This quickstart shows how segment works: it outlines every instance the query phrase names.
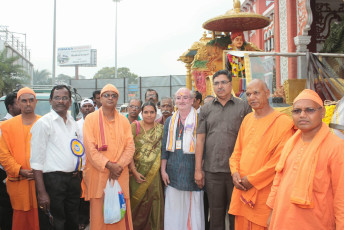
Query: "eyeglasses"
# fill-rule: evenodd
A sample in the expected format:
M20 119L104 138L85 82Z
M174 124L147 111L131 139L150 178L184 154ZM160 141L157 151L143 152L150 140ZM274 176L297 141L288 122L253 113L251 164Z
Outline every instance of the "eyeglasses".
M141 108L138 106L130 105L129 108L139 110Z
M313 114L318 110L322 109L322 107L318 107L320 108L305 108L304 110L302 109L294 109L291 111L293 115L299 115L303 112L302 111L306 113L308 115Z
M66 101L70 100L70 98L66 96L61 97L57 96L53 97L54 102L55 101L58 101L63 100L61 101Z
M105 93L101 95L105 98L110 98L110 96L113 100L114 99L118 98L118 95L117 94L113 94Z
M221 85L225 85L229 83L231 81L226 80L228 81L224 80L222 81L218 81L213 83L214 86L219 86L221 83Z

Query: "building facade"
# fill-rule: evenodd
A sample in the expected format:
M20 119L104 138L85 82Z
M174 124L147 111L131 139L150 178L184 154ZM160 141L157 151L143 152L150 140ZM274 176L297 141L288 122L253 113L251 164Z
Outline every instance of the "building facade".
M270 18L271 24L267 27L257 30L245 32L246 40L255 44L261 49L270 52L314 52L312 53L320 52L326 39L330 33L330 28L331 24L337 21L341 21L344 14L344 2L341 0L244 0L241 5L241 10L245 12L253 12ZM283 57L276 57L275 63L276 67L276 85L279 86L285 81L289 79L300 79L305 78L305 74L306 57L291 58Z
M0 52L4 50L8 51L7 52L7 56L10 57L18 56L19 58L16 62L15 64L21 65L24 72L25 71L30 77L32 81L33 71L33 65L31 61L30 62L31 57L30 50L27 49L26 38L26 34L22 33L18 33L9 31L6 26L1 26L0 24ZM21 40L17 37L21 35L25 38Z

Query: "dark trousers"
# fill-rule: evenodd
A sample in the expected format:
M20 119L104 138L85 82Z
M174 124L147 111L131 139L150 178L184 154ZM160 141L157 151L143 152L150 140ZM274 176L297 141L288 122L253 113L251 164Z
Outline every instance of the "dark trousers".
M80 198L79 213L79 229L84 229L90 222L90 202L85 200L84 198ZM80 177L82 181L83 177L83 176L81 172Z
M49 172L51 173L44 173L43 176L44 184L47 192L50 198L50 211L53 218L53 228L49 222L49 216L39 209L39 221L41 230L78 230L79 218L79 208L81 189L81 184L80 173Z
M89 201L85 201L84 198L80 198L79 215L79 226L81 226L85 227L89 224L90 220L90 203Z
M228 211L231 199L233 189L233 185L232 178L230 173L215 173L205 172L205 184L208 197L210 212L210 230L225 230L225 218ZM229 214L230 229L234 230L234 216Z
M11 230L12 228L12 222L13 212L9 196L7 192L6 186L7 185L3 183L3 181L7 176L5 171L1 169L0 170L0 229L3 230Z
M204 191L204 207L205 223L205 230L210 230L210 221L208 221L209 207L209 205L207 193L208 192Z

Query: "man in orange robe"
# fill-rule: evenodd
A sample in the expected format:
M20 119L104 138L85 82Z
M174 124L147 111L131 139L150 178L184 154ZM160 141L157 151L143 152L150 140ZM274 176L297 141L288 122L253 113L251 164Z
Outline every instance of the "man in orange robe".
M290 229L315 230L325 230L344 229L344 141L330 132L328 126L321 121L325 114L325 110L321 99L316 92L305 88L295 99L293 105L292 115L295 125L299 129L288 141L283 150L279 161L276 167L276 174L267 203L272 210L272 214L268 224L270 229L286 230Z
M100 95L101 99L102 107L87 116L84 123L83 135L86 154L86 164L83 171L85 186L85 199L90 201L90 228L95 230L109 230L113 229L120 230L133 230L132 223L130 206L129 185L129 173L128 166L132 159L135 149L130 124L126 117L118 113L116 109L119 93L115 86L108 84L102 90ZM108 178L113 179L117 179L123 191L127 209L125 217L119 222L114 224L104 224L103 208L104 196L104 189L105 189Z
M0 153L0 163L4 168L7 174L7 189L11 202L13 210L13 222L12 229L14 230L19 229L34 230L39 229L38 213L34 179L32 170L30 166L30 143L31 137L30 130L32 126L40 117L34 112L37 101L36 99L36 95L32 89L25 87L18 91L17 96L17 102L21 110L21 114L9 120L5 121L1 124Z
M266 229L267 225L266 223L270 213L270 209L266 204L275 173L275 167L278 161L284 145L288 139L293 133L293 122L287 115L274 110L269 104L270 91L262 80L253 80L247 87L246 91L248 103L255 111L246 116L242 122L234 150L230 160L230 167L235 188L233 190L229 212L230 214L235 215L235 229L247 229L247 225L252 229Z

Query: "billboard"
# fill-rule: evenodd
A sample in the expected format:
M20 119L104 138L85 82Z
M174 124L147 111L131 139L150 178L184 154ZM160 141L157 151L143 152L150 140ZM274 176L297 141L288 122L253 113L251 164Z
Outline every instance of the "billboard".
M94 52L92 56L92 53L91 46L79 46L75 47L68 47L58 48L57 57L57 61L59 66L66 66L85 65L89 65L93 64L92 57L93 55L94 57Z

